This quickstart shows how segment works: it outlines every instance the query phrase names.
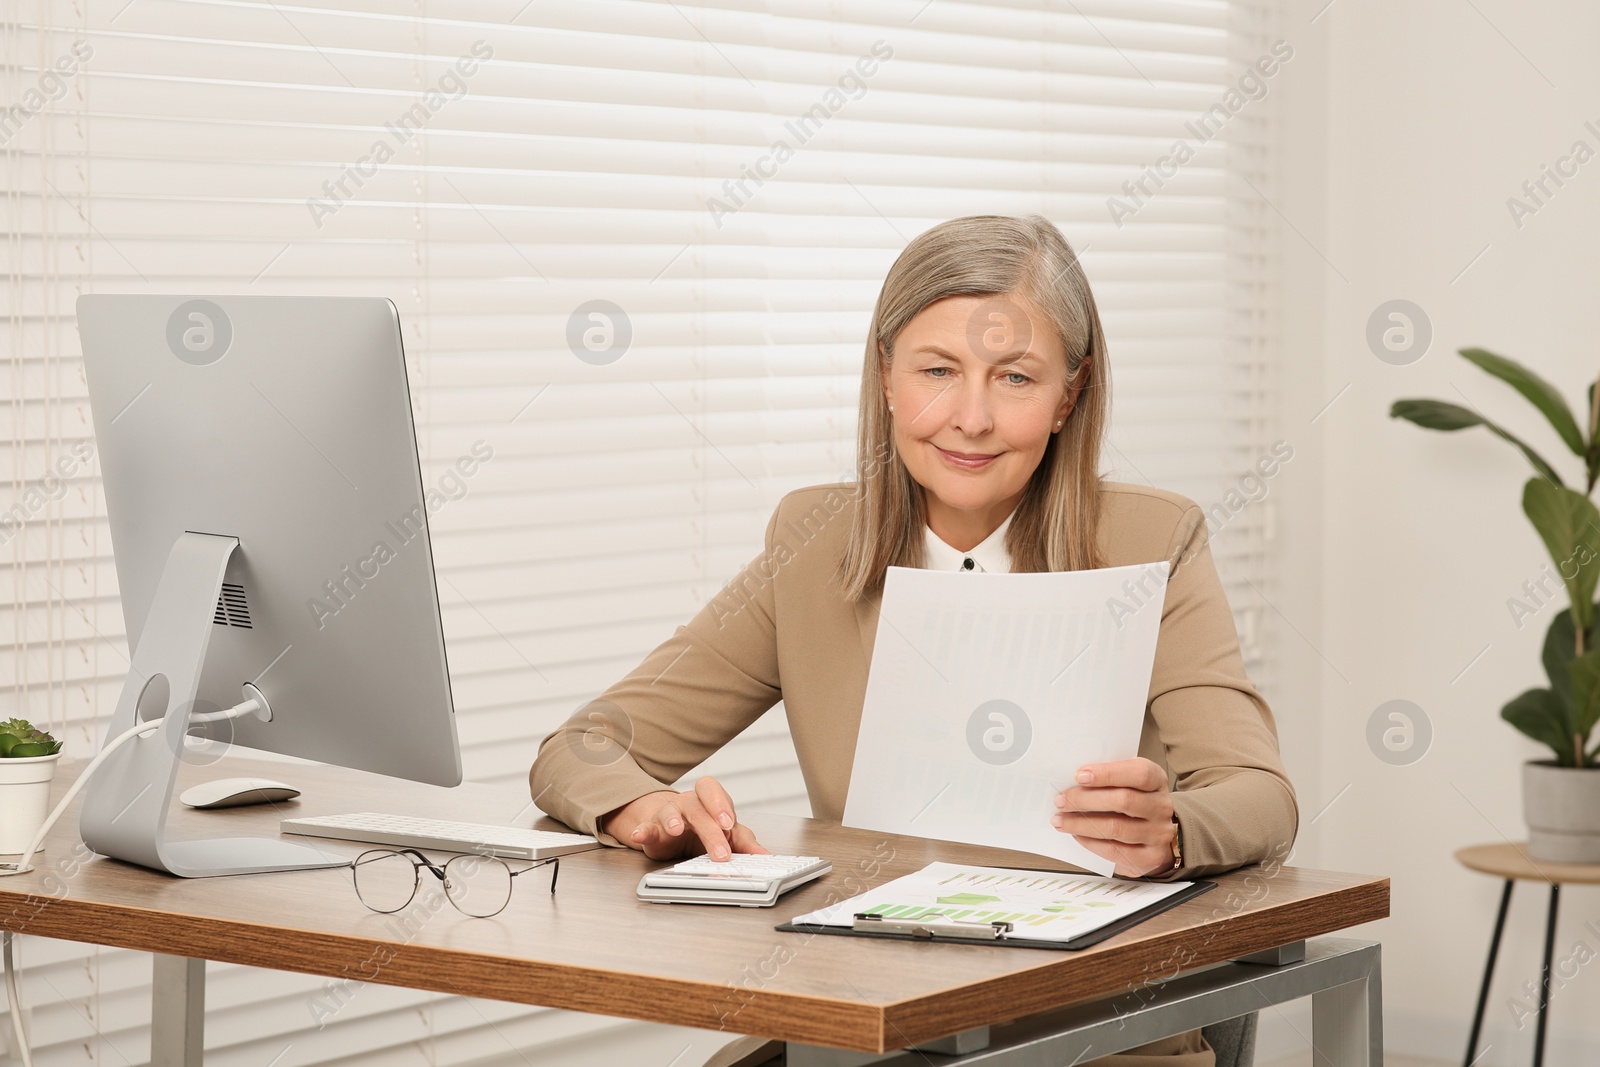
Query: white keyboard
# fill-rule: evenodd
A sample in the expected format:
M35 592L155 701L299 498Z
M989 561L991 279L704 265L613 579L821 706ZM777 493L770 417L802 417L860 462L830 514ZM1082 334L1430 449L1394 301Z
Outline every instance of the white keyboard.
M598 847L600 843L593 837L571 833L535 830L499 825L467 823L368 812L330 816L285 818L279 827L285 833L413 848L488 855L529 860L541 860Z
M831 862L815 857L736 854L727 861L715 861L704 855L644 875L636 891L640 899L652 902L729 904L750 907L772 906L783 893L820 877L831 870Z

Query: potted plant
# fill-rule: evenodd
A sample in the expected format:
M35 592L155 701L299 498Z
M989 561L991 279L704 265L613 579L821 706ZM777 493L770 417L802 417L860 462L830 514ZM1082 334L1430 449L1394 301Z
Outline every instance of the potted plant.
M47 732L35 729L27 720L14 718L0 723L0 854L22 853L27 847L47 817L50 786L60 755L61 744Z
M1561 440L1583 463L1582 490L1567 486L1554 467L1524 441L1469 408L1442 401L1419 399L1396 400L1389 413L1428 429L1452 432L1480 425L1517 448L1537 472L1523 488L1522 508L1544 543L1565 586L1569 607L1552 619L1543 646L1543 663L1550 685L1525 691L1501 708L1501 717L1524 734L1551 749L1554 759L1529 761L1523 767L1524 816L1530 829L1529 854L1540 861L1574 863L1600 863L1600 744L1588 747L1600 712L1600 648L1597 644L1595 593L1600 571L1600 511L1590 499L1600 475L1600 399L1594 383L1589 386L1585 425L1581 428L1560 393L1541 377L1514 361L1479 348L1460 349L1463 358L1517 390L1546 418Z

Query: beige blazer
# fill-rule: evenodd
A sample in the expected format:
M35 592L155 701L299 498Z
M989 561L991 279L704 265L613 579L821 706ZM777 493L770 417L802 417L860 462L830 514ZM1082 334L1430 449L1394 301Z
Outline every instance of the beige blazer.
M764 550L711 601L639 665L544 739L529 779L538 807L578 831L597 834L599 817L676 781L782 699L815 818L838 821L843 814L882 595L854 605L843 598L835 578L855 502L854 484L828 484L797 490L782 498L767 528ZM1280 758L1273 715L1245 672L1230 610L1209 551L1203 511L1182 495L1127 483L1103 482L1098 542L1108 566L1170 561L1170 571L1139 752L1166 769L1180 831L1184 864L1160 880L1200 876L1287 854L1298 827L1297 800Z

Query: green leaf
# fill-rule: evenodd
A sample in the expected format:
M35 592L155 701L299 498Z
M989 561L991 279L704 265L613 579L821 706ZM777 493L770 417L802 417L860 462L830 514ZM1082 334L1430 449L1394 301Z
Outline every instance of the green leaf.
M1573 767L1575 752L1572 735L1564 728L1565 712L1563 701L1550 689L1530 689L1506 704L1501 711L1502 718L1530 738L1551 748L1559 764Z
M22 742L21 739L14 734L6 733L0 733L0 758L4 758L9 756L13 747Z
M1459 349L1459 354L1485 371L1509 384L1539 409L1574 454L1584 456L1586 451L1584 439L1571 411L1562 395L1548 382L1531 370L1514 361L1479 348Z
M1558 486L1564 484L1555 470L1534 450L1512 434L1469 409L1450 403L1432 400L1404 399L1393 402L1390 411L1391 417L1403 418L1423 428L1445 431L1455 431L1480 425L1518 448L1541 475Z
M1587 742L1589 736L1600 717L1600 649L1589 651L1573 660L1570 667L1571 689L1571 719L1569 727L1579 740L1575 742L1574 748L1579 748Z
M1547 632L1542 652L1542 660L1553 690L1566 700L1571 693L1569 665L1576 657L1575 633L1570 608L1563 610L1553 618Z
M1523 509L1541 536L1569 593L1575 625L1586 633L1592 628L1596 582L1600 577L1600 553L1594 546L1600 543L1600 510L1582 493L1534 477L1526 483L1523 496Z
M1588 484L1591 491L1596 481L1600 479L1600 434L1595 426L1589 426L1589 439L1585 456ZM1587 390L1588 413L1593 413L1594 407L1595 383L1591 383ZM1586 412L1586 420L1590 417Z
M6 754L6 758L27 758L52 755L59 751L60 742L49 741L51 742L23 742L12 747Z

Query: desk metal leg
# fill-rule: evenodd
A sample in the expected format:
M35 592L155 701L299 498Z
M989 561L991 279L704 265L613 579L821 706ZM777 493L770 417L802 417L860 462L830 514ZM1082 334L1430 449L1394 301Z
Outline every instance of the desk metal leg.
M156 954L153 959L151 1067L201 1067L203 1058L205 960Z
M1342 1067L1383 1067L1381 973L1375 968L1367 978L1313 993L1313 1022L1312 1039L1315 1061Z
M1541 999L1536 1027L1533 1067L1541 1067L1544 1047L1552 973L1553 946L1558 916L1560 883L1551 883L1541 978Z
M1490 946L1483 979L1471 1028L1463 1067L1471 1067L1478 1055L1477 1046L1486 1005L1510 901L1515 883L1513 879L1506 879Z

